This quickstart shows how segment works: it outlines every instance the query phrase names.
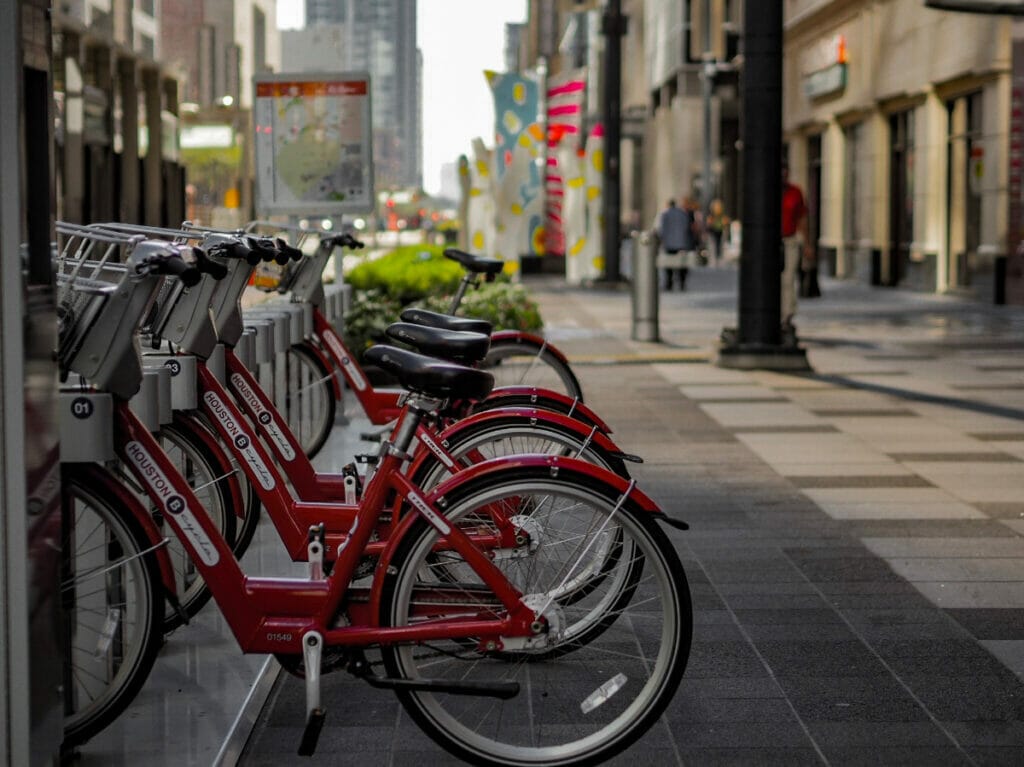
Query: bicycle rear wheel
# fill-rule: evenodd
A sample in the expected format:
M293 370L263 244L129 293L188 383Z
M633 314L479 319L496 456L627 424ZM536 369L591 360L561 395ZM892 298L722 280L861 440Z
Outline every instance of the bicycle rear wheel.
M471 416L458 425L457 431L445 440L446 449L457 462L457 466L449 469L433 454L419 466L411 481L418 487L427 491L459 469L493 458L516 455L545 454L576 457L607 469L629 480L629 474L622 459L592 441L588 442L578 433L555 422L510 416L502 421L493 420L474 422Z
M64 680L64 745L67 749L85 742L113 721L131 702L147 678L162 642L163 595L160 576L153 545L128 508L135 502L111 475L96 467L62 466L63 567L62 578L62 599L67 637Z
M564 393L582 402L584 398L582 389L576 376L567 363L547 346L542 346L527 338L513 337L492 340L487 356L480 366L495 376L495 386L529 385L553 390Z
M312 458L321 450L329 435L335 420L336 402L331 382L332 373L315 354L302 345L293 345L286 356L286 377L288 389L286 411L283 415L307 457Z
M518 570L502 563L503 572L545 616L555 635L547 647L487 652L471 638L382 648L388 675L395 678L520 683L520 693L508 701L408 690L397 693L403 705L424 732L449 751L470 763L496 765L570 765L598 763L625 749L654 723L676 691L687 661L692 630L692 612L685 574L673 548L657 524L641 511L579 481L535 476L479 489L450 504L448 518L481 515L480 507L506 502L529 503L531 516L543 522L538 549L522 560ZM384 583L381 624L397 626L469 615L503 615L501 603L450 547L438 546L437 531L423 523L403 541L392 563L397 572ZM618 567L613 577L593 571L593 546L621 545L619 559L630 566ZM623 577L633 582L623 589Z

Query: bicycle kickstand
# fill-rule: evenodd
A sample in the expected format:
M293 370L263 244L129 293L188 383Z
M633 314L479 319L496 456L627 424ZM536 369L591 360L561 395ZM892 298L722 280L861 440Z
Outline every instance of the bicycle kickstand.
M303 655L305 670L306 704L306 723L298 749L298 756L313 756L325 719L326 711L321 707L320 696L320 679L323 638L318 632L310 631L303 637Z

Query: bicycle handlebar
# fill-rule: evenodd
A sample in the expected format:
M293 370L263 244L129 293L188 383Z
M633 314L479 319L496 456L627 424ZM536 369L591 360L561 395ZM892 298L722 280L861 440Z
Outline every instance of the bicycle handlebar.
M321 242L327 244L332 248L338 246L346 247L352 249L359 249L365 246L364 242L357 239L351 234L347 232L321 237Z
M148 273L168 275L176 277L187 287L192 287L198 284L202 277L201 271L196 267L186 262L179 253L169 252L147 256L136 268L139 273Z
M193 248L193 253L195 260L195 265L199 272L210 275L214 280L220 280L227 276L228 270L227 266L216 261L201 247L197 246Z
M304 254L299 248L291 246L281 238L276 238L275 242L279 252L279 256L276 260L278 264L285 265L289 260L294 261L298 261L302 259Z

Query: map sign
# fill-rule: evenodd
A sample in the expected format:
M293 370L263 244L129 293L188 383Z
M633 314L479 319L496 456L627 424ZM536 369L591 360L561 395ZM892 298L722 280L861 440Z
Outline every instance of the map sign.
M289 214L308 216L329 216L372 211L374 207L370 86L368 73L297 73L261 75L255 78L254 122L255 126L256 206L260 215Z

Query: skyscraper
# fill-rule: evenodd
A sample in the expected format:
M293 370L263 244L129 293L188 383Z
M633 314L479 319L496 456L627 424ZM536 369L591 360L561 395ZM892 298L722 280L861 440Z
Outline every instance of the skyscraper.
M421 56L416 46L417 29L416 0L306 0L306 24L344 24L346 41L346 66L356 70L367 70L371 75L374 131L374 158L378 186L420 186L422 182Z

